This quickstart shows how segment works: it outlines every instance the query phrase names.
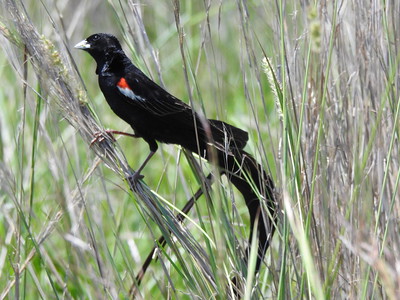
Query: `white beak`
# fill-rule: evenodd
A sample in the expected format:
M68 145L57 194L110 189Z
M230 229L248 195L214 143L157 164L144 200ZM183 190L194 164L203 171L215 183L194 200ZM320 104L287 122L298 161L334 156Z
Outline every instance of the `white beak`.
M74 46L74 48L79 49L85 50L90 48L90 44L85 40L84 40L80 42Z

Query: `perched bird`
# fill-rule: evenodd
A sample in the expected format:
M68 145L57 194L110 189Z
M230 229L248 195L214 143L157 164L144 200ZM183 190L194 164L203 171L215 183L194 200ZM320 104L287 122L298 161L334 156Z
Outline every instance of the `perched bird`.
M255 270L258 271L275 228L275 215L276 206L274 196L274 185L272 180L250 154L246 153L243 149L248 141L248 133L240 129L221 121L201 118L191 107L169 93L149 78L131 62L122 49L121 45L115 36L103 33L94 34L77 44L75 48L81 49L89 53L95 60L97 64L96 73L98 77L100 88L114 113L128 123L135 132L131 136L143 138L148 144L150 148L150 154L136 172L135 179L140 178L140 173L146 164L158 149L157 142L179 145L188 150L216 163L224 174L241 193L244 198L249 211L251 224L250 235L250 243L252 238L254 225L257 220L257 233L259 240L258 257Z

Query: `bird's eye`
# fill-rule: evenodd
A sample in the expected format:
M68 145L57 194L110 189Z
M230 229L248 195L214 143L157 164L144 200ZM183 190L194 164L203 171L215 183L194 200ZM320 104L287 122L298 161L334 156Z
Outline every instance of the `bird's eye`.
M96 34L92 37L93 42L94 41L96 41L100 39L100 36Z

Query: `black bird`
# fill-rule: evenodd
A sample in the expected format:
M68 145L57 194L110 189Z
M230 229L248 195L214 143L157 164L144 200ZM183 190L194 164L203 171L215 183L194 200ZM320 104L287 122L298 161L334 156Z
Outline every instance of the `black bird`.
M219 167L237 189L242 193L249 211L251 224L250 235L250 243L252 238L254 224L258 220L257 231L259 242L258 257L256 265L256 272L258 271L275 228L275 215L276 206L274 196L274 185L272 180L250 154L246 153L243 149L248 141L248 133L240 129L221 121L201 118L191 107L169 93L149 78L131 62L122 49L121 45L115 36L109 34L99 33L91 36L77 44L75 48L81 49L89 53L95 60L97 64L96 72L101 90L114 113L128 123L134 131L134 137L141 137L149 144L150 152L146 159L136 172L135 179L140 178L140 173L146 164L158 149L157 142L180 145L184 148L209 160L214 160L214 156ZM263 207L267 208L266 212Z

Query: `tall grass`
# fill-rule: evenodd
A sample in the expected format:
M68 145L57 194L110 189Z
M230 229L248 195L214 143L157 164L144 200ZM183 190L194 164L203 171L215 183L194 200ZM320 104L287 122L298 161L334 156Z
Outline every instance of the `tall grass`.
M278 228L261 272L257 278L243 277L244 298L316 299L396 299L399 292L399 121L399 31L397 19L400 14L400 4L395 1L334 1L310 3L291 1L122 1L116 2L24 1L3 0L0 18L1 41L0 140L0 298L127 298L136 274L161 233L166 237L168 246L158 251L138 290L136 298L207 299L225 299L228 294L230 278L243 270L242 253L246 245L249 229L247 210L240 196L224 178L217 178L210 191L203 187L204 196L198 200L182 225L174 216L205 182L204 176L216 170L174 146L163 145L144 171L144 184L130 186L125 180L147 155L148 147L143 141L126 138L89 145L94 133L102 128L129 130L109 109L98 88L94 62L89 56L72 49L74 44L95 32L109 32L118 36L135 63L157 82L210 118L218 118L248 131L251 138L248 148L270 173L276 183L280 210Z

